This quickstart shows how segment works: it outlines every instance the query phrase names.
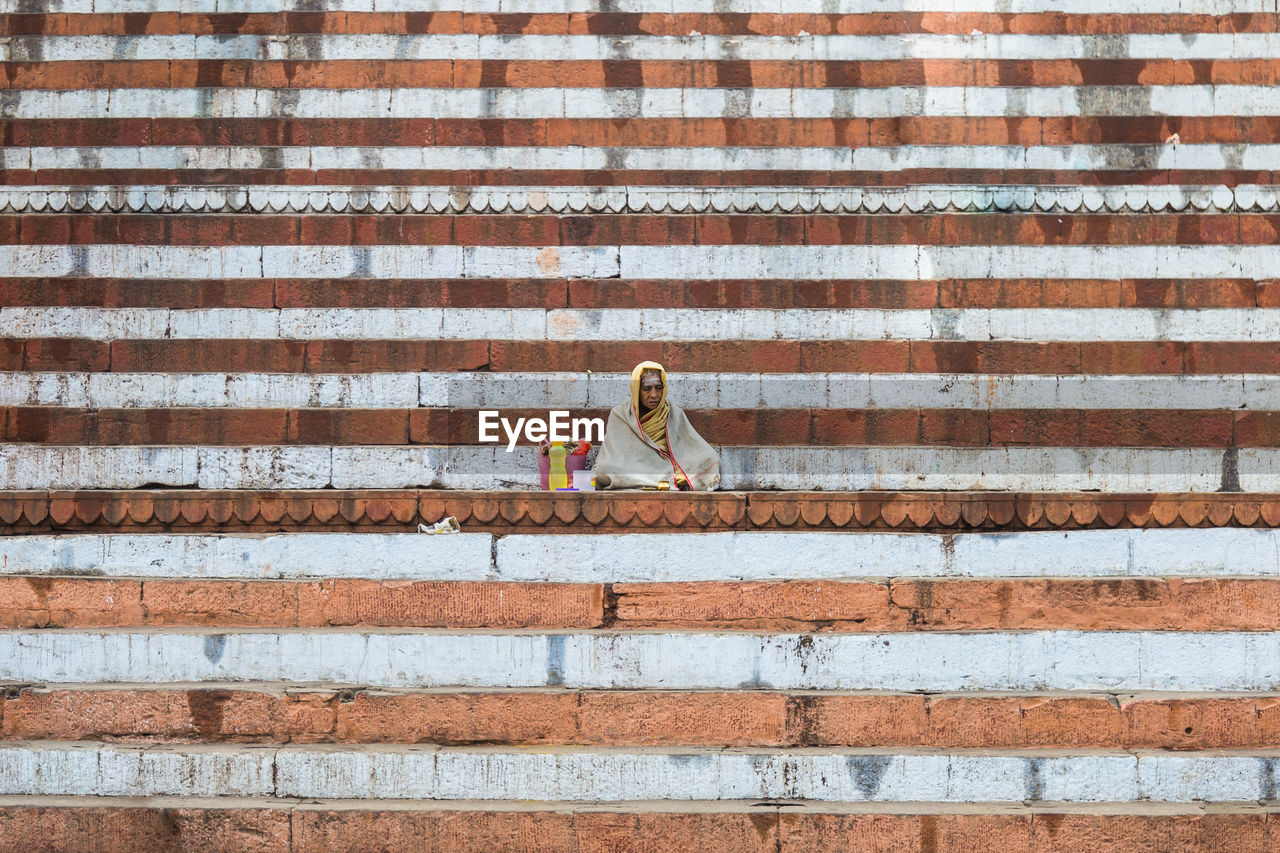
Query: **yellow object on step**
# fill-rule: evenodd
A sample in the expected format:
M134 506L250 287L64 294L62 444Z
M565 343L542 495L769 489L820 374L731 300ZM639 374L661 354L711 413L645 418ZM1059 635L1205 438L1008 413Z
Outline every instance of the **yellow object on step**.
M566 451L563 442L552 442L549 452L550 460L548 482L548 488L552 490L568 488L568 476L565 463Z

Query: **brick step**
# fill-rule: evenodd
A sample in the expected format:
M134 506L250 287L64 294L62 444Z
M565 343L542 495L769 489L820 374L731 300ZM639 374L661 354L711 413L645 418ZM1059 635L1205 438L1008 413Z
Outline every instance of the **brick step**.
M802 408L683 409L695 429L719 446L857 446L1197 448L1210 447L1280 447L1280 411L1115 409L1081 411L1067 408L1024 409ZM486 409L433 407L353 409L202 407L141 408L74 408L62 406L0 406L0 440L56 445L116 446L121 445L419 445L478 446L480 415ZM548 418L548 408L493 408L491 433L504 445L509 441L498 425L498 415L515 424L517 419ZM567 425L574 418L608 420L610 408L565 408ZM534 444L520 434L517 460L528 463Z
M51 796L141 797L167 796L329 799L650 803L657 800L757 802L761 800L864 803L873 808L924 803L1003 805L1034 803L1124 806L1137 801L1175 805L1196 802L1239 808L1274 800L1273 755L1106 750L1075 753L998 750L899 753L882 751L817 750L786 752L740 748L712 750L660 750L398 746L362 751L322 746L134 745L40 741L0 744L0 793Z
M767 634L737 632L592 630L524 632L520 631L396 629L206 629L83 629L0 631L0 681L67 685L281 683L425 689L485 688L668 689L884 690L905 692L1160 691L1195 693L1274 693L1280 690L1280 675L1264 663L1280 655L1280 633L1270 632L1091 631L811 633Z
M55 278L0 278L0 298L7 307L80 306L112 308L143 307L182 309L223 307L232 308L414 307L593 308L679 305L688 308L824 309L1017 308L1239 308L1280 306L1280 279L1084 279L878 280L795 280L769 279L684 281L671 279L433 279L429 288L420 279L292 278L244 279L132 279L68 276ZM320 340L301 342L316 349L336 343Z
M184 627L191 626L299 628L366 627L526 629L571 628L853 632L902 631L1105 630L1280 631L1280 579L977 580L898 580L874 582L813 581L616 584L338 580L319 581L109 580L28 576L0 578L0 629L112 627Z
M843 246L915 244L925 246L1148 246L1273 245L1280 231L1280 216L1270 213L1202 213L1194 210L1180 213L1032 213L982 216L968 213L830 215L825 213L745 214L584 213L572 216L487 214L460 216L425 214L382 215L239 213L85 213L0 214L0 244L213 246L256 245L287 246L550 246L577 247L601 245L652 246Z
M719 447L720 489L843 492L863 490L1145 493L1171 491L1209 494L1227 492L1254 495L1280 491L1280 447L1060 447L1044 446L958 447L938 445L883 446L871 445L806 446L738 445ZM539 481L535 452L508 453L494 434L494 443L479 445L68 445L0 443L0 488L7 490L111 490L156 487L220 489L334 489L537 490Z
M426 692L226 684L220 687L79 689L11 686L0 693L0 739L150 743L284 743L702 747L810 747L974 749L1272 749L1280 736L1280 703L1275 695L1191 697L1174 696L1034 693L1016 696L945 694L630 691Z
M0 531L5 533L68 532L218 532L325 531L412 532L419 523L433 524L448 516L456 516L466 531L483 533L774 530L877 530L930 531L1140 528L1280 527L1280 494L1162 493L1135 494L991 492L722 492L691 494L639 492L557 493L534 491L352 490L231 490L140 489L91 491L0 491Z
M558 372L581 373L584 367L598 372L627 372L641 360L657 360L672 372L735 372L747 365L760 373L882 373L1196 375L1244 373L1280 373L1280 349L1268 341L1092 341L1074 342L877 340L873 341L725 340L659 341L537 341L390 339L201 339L95 340L83 337L0 338L0 366L11 371L171 372L197 365L208 371L234 372L377 373L412 371Z
M416 853L505 853L597 853L602 850L669 851L688 848L690 840L704 853L834 853L855 850L899 850L914 853L992 849L1014 853L1131 853L1136 850L1194 850L1209 853L1266 853L1280 843L1280 818L1269 808L1205 814L1195 807L1174 812L1136 804L1117 814L1036 807L1005 807L997 814L923 803L904 812L782 808L770 803L734 805L731 813L714 804L696 803L685 813L666 803L633 812L610 806L513 807L411 808L389 803L341 804L321 801L297 805L247 801L241 805L165 797L107 808L92 801L0 798L0 852L25 853L37 848L50 853L138 853L162 850L185 853L356 853L412 851Z
M458 88L501 85L509 88L708 87L735 85L765 88L817 87L960 86L1072 86L1104 80L1111 85L1276 85L1280 80L1280 64L1261 59L1167 57L1144 60L1118 59L908 59L827 61L811 59L684 60L670 59L623 60L609 59L392 59L384 54L406 43L398 32L369 46L383 55L361 60L341 58L310 62L303 69L290 59L255 60L227 55L245 50L218 51L207 42L192 47L202 58L114 60L109 51L147 46L143 37L104 39L105 55L77 58L77 45L62 47L40 38L16 39L10 55L33 48L51 54L42 61L8 61L8 89L51 90L132 87L245 87L354 89L363 87L396 88L431 86ZM342 51L342 41L331 39L327 43ZM275 46L263 38L259 51ZM311 42L323 50L326 42L316 39Z
M8 34L50 36L168 34L213 35L300 35L334 33L351 34L432 34L517 35L562 34L686 36L691 28L708 35L873 35L940 34L970 35L974 29L991 34L1007 33L1059 35L1274 32L1280 24L1267 5L1237 3L1232 14L1216 14L1209 5L1200 13L1180 12L1178 3L1152 4L1134 12L1124 8L1106 12L1086 11L1086 4L1065 10L1005 12L983 11L940 3L910 11L851 12L852 4L845 4L839 12L830 12L830 4L809 3L803 12L743 11L708 13L661 5L661 15L641 6L630 12L613 11L603 2L583 5L579 11L519 13L446 8L434 13L372 12L363 4L329 3L321 11L290 4L284 13L268 4L257 4L251 12L179 12L181 5L157 6L155 12L121 13L129 4L101 7L101 11L66 14L9 13L0 18Z
M705 147L731 145L747 148L775 146L855 148L901 146L1069 146L1085 139L1088 145L1126 145L1154 153L1173 132L1201 144L1268 144L1280 142L1280 130L1271 116L1168 116L1040 117L1036 116L851 118L615 118L611 119L385 118L196 118L0 119L0 132L11 146L106 146L110 147L263 145L268 146L512 146ZM1143 164L1123 159L1114 165L1101 163L1102 175L1074 170L1075 181L1142 183ZM85 169L109 176L102 180L74 180L69 183L146 183L120 179L125 175L113 169ZM263 183L242 171L221 170L217 183ZM576 184L618 183L604 169L589 171L590 178ZM963 182L963 165L960 170L940 169L939 183ZM1230 171L1212 173L1206 165L1206 184L1230 183ZM813 185L829 185L836 177L825 171L814 176ZM1029 173L1013 168L1006 183L1042 182L1014 176ZM1178 170L1160 170L1159 182L1171 182ZM509 183L513 176L498 176L495 184ZM1131 178L1107 178L1108 170ZM667 178L652 183L680 183Z

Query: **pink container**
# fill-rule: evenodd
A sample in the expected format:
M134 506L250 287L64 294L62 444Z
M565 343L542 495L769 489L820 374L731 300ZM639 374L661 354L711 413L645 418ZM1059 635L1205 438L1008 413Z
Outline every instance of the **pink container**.
M573 472L587 470L586 463L587 455L566 455L565 460L565 465L568 481L572 486ZM544 490L549 489L550 456L541 454L541 444L538 449L538 455L540 482L540 488Z

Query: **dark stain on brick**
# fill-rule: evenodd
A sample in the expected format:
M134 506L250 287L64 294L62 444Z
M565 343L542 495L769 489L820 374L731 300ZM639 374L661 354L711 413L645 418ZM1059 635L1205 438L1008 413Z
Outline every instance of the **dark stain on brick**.
M405 30L407 34L425 34L430 32L432 21L435 15L435 12L404 12Z
M764 840L768 838L770 834L777 831L779 820L779 814L776 812L770 813L752 812L747 815L760 840Z
M187 692L187 702L192 724L204 739L216 738L221 735L224 716L224 705L230 697L230 692L225 690L192 690Z
M151 12L139 12L137 13L123 13L124 34L128 35L140 35L146 33L152 16Z
M610 88L640 88L644 86L643 66L639 60L610 60L602 63L605 87Z
M893 759L890 755L850 755L845 758L847 769L854 784L865 799L870 800L876 795L889 765Z
M937 841L938 819L936 815L921 815L920 820L920 853L938 853Z
M564 682L565 635L549 635L547 641L546 682L548 686L563 686Z
M480 76L479 87L484 88L505 88L508 84L508 75L509 61L501 59L481 59L480 64Z
M203 648L203 655L212 663L218 663L222 658L225 652L226 644L226 634L212 634L204 637Z

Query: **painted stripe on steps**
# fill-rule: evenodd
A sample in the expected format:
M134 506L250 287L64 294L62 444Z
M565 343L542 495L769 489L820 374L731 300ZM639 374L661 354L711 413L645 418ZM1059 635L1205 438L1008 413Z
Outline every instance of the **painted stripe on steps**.
M476 146L431 145L425 138L413 146L116 146L6 147L0 150L0 163L7 170L225 170L279 169L288 170L456 170L461 163L474 170L749 171L874 171L890 173L921 169L1047 170L1093 172L1159 170L1272 171L1280 154L1280 145L1271 143L1187 144L1129 144L1029 145L775 146L740 147L673 145L655 147L526 145ZM308 135L325 139L323 128ZM296 190L310 192L313 186L299 186Z
M625 691L521 691L411 692L363 689L351 693L332 688L292 689L277 685L254 688L227 684L197 688L17 688L5 700L1 740L114 740L125 736L147 744L171 741L258 743L420 743L493 745L808 748L812 747L938 749L1273 749L1280 722L1276 695L1184 697L1172 695L1037 694L1013 696L936 694ZM220 720L202 713L209 706L221 709Z
M0 245L60 243L70 238L74 245L192 246L221 247L242 244L247 233L255 235L253 244L304 247L347 239L356 254L368 247L427 246L574 248L589 246L808 246L812 247L851 246L880 247L907 245L1005 251L1022 246L1096 247L1107 246L1178 247L1184 251L1203 246L1253 246L1273 244L1280 235L1274 214L1120 214L1032 214L1024 216L976 216L971 213L948 213L903 217L773 213L762 215L669 215L617 217L587 213L579 217L508 215L482 217L406 216L394 221L394 229L371 217L344 214L242 213L213 216L183 212L155 215L79 212L38 216L0 215Z
M491 35L501 30L509 34L556 34L635 35L693 37L690 31L721 36L885 35L938 34L968 35L1005 32L1025 34L1063 35L1255 32L1274 32L1280 21L1269 15L1239 15L1228 20L1209 14L1129 12L1116 8L1104 14L951 11L935 14L899 10L877 11L850 10L834 14L806 12L756 14L680 11L657 15L613 11L560 13L454 13L414 19L393 11L354 11L339 15L291 18L287 31L292 34L458 34ZM271 34L280 32L280 19L268 13L208 13L179 15L153 15L147 23L146 34ZM22 34L56 36L97 35L138 35L120 16L105 12L22 18Z
M614 616L608 627L622 630L815 631L834 633L1043 630L1280 631L1280 580L1177 580L899 580L891 582L790 581L778 583L614 584ZM326 580L321 582L178 580L113 580L58 578L35 583L26 576L0 579L0 628L179 628L197 626L225 628L325 628L562 629L603 627L607 623L602 584Z
M572 89L557 88L381 89L155 88L42 91L12 90L2 116L13 119L176 118L335 118L339 117L520 119L525 118L887 118L907 116L1252 116L1280 114L1280 93L1275 86L1221 85L1172 86L934 87L743 89L646 88Z
M1018 33L773 36L703 34L696 36L518 34L287 34L10 36L0 48L0 61L15 62L178 60L282 60L305 61L379 60L542 61L555 56L578 61L868 61L935 59L982 60L1075 60L1113 57L1126 60L1270 60L1276 57L1274 34L1266 32L1199 33L1192 37L1169 33L1039 35Z
M861 409L753 408L741 409L684 409L695 429L722 447L778 446L985 447L1203 448L1274 447L1279 441L1280 413L1270 411L1109 409L1084 412L1068 409L955 410L951 409ZM500 416L517 425L549 418L547 408L490 410L442 409L125 408L71 409L56 407L11 407L8 413L10 440L57 446L176 445L222 446L269 445L341 446L348 445L420 445L475 446L483 417L491 427L488 436L506 448L513 439L499 424ZM575 434L599 442L611 411L607 408L576 410L557 416L566 436ZM531 449L536 443L513 427L517 446Z
M147 185L43 185L0 187L0 212L165 213L448 213L578 213L608 215L615 213L766 213L785 214L870 213L911 215L924 211L1049 213L1058 212L1110 214L1136 212L1270 212L1276 208L1280 186L1136 185L1093 186L932 184L907 187L859 188L792 186L753 187L639 186L630 187L474 186L463 192L454 187L257 185L238 187ZM41 149L66 155L75 151L83 159L86 149ZM363 149L376 156L379 149Z
M391 799L600 801L793 799L844 802L1033 802L1123 803L1140 800L1163 802L1256 802L1275 789L1276 759L1253 756L1088 755L1075 756L854 753L837 754L751 753L500 752L419 748L358 752L300 748L240 748L144 747L54 744L0 749L0 793L53 796L258 796L351 799Z
M1049 532L926 534L749 531L689 534L512 534L495 540L490 534L464 533L428 539L413 533L295 533L246 536L185 534L40 534L0 538L0 576L47 575L129 578L317 579L330 578L435 581L527 581L595 583L810 579L965 578L1280 578L1280 530L1210 527L1204 529L1122 529Z
M1236 375L1245 370L1280 375L1280 353L1271 342L1096 342L1074 343L921 341L701 341L659 342L622 339L598 342L387 339L365 339L353 344L320 338L307 341L235 339L197 340L95 340L73 337L0 338L0 351L8 370L155 372L197 365L211 371L241 372L320 373L489 370L537 373L576 372L588 363L609 371L629 370L640 358L653 358L673 369L736 371L747 365L766 371L786 372L807 371L898 373L909 369L922 377L959 370L965 373L1064 375Z
M0 405L88 408L305 408L384 409L424 407L479 409L487 407L530 408L609 408L628 398L628 373L371 373L365 374L0 372ZM688 409L939 409L978 410L1055 409L1108 410L1280 410L1280 377L1261 374L1151 375L864 374L860 373L668 373L670 399Z
M524 634L405 632L351 633L346 631L236 632L187 629L184 633L47 630L0 632L0 680L42 684L251 682L324 683L416 688L488 688L533 687L660 689L762 689L935 691L1275 691L1280 688L1280 633L1078 632L815 634L630 633Z
M655 14L686 13L712 14L735 13L835 15L904 12L973 12L1007 14L1059 13L1064 14L1185 14L1222 16L1234 13L1262 13L1278 11L1274 0L1127 0L1121 10L1113 0L833 0L652 0L375 0L205 0L59 0L58 11L64 14L166 12L201 13L276 13L284 11L319 12L462 12L470 14L532 14L598 13ZM28 13L25 0L0 0L0 14Z
M816 850L915 849L921 838L937 838L943 849L1031 851L1093 850L1101 838L1123 850L1163 849L1172 843L1189 850L1211 849L1225 839L1235 853L1264 853L1272 848L1278 833L1275 806L1204 809L1193 804L1129 803L1122 807L1081 805L825 803L819 808L782 808L769 801L663 801L656 803L600 804L445 801L417 804L388 800L331 800L285 801L260 798L118 798L107 807L92 798L0 797L8 839L20 849L94 850L98 853L135 853L143 843L159 849L173 838L215 838L225 847L300 853L360 853L386 846L388 838L430 839L438 850L491 850L495 839L518 839L522 853L561 853L594 850L618 837L637 849L670 849L673 838L695 846L702 853L812 853Z
M223 84L254 87L354 89L372 85L389 88L426 86L467 88L502 81L507 88L593 88L629 81L656 87L718 87L731 80L748 80L756 88L851 86L867 88L917 84L991 86L1023 85L1056 86L1101 81L1116 85L1213 83L1219 85L1265 85L1280 82L1280 65L1269 59L1213 60L1213 76L1175 77L1172 60L1060 59L1011 60L911 59L887 62L793 61L759 60L741 64L728 60L649 60L633 64L604 60L408 60L308 60L300 74L295 70L300 59L188 59L175 60L15 62L11 88L53 90L184 87ZM289 49L300 55L306 54L309 35L297 35ZM1152 24L1168 32L1180 32L1166 19ZM1131 22L1136 30L1145 18ZM248 31L255 26L248 22L241 30ZM946 22L954 28L959 17Z
M838 341L1219 342L1274 342L1280 325L1280 308L1169 309L1136 308L892 309L746 309L616 308L588 309L426 308L237 308L187 309L66 307L0 307L0 324L11 338L78 338L94 340L355 340L628 341ZM117 256L129 266L116 270L133 278L149 278L145 254L162 255L168 275L179 273L184 253L167 249L132 254L133 247L113 247L114 252L91 252L103 263ZM696 254L702 274L713 273L715 259L739 253L724 251L676 252L646 246L671 261L666 266L642 253L645 274L671 274ZM1156 255L1160 250L1125 247L1111 253L1099 248L1078 254L1055 251L1065 263L1075 257L1101 269L1104 261L1122 262L1126 256ZM187 260L204 263L201 278L214 273L209 263L255 255L264 250L249 247L188 253ZM1280 246L1219 248L1239 262L1280 260ZM368 250L393 266L400 256L419 254L414 247L375 247ZM853 252L814 252L813 262L843 262ZM346 275L359 260L346 252L329 273ZM505 250L520 268L534 251ZM968 267L979 261L1017 261L999 251L986 258L971 258ZM0 247L0 256L29 255L25 247ZM739 279L749 261L740 255L741 264L722 272ZM504 275L528 270L487 267L476 272ZM559 256L569 267L579 250L566 249ZM61 259L43 273L67 272ZM1169 253L1170 260L1196 255L1189 251ZM1021 268L1031 277L1038 273L1026 263ZM253 272L241 266L231 275ZM592 255L616 251L589 249ZM427 269L413 271L431 278Z
M1280 492L1280 450L1269 448L1155 448L1029 447L965 448L921 446L889 447L776 447L732 446L720 448L721 489L944 491L993 491L1216 492L1225 488L1247 492ZM280 446L62 446L0 443L0 489L98 489L182 486L213 489L382 488L509 489L538 487L531 449L508 453L504 446Z

